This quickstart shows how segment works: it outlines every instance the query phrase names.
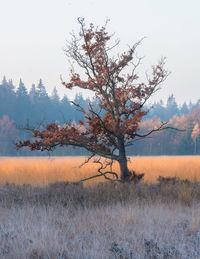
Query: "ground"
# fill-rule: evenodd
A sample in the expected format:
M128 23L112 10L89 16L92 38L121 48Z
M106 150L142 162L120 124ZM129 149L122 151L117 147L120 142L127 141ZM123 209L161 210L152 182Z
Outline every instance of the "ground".
M35 187L28 185L19 186L10 184L0 186L0 258L5 259L14 258L60 258L96 258L175 258L200 258L200 218L200 183L187 181L174 180L166 182L161 181L157 183L126 184L100 183L95 186L84 187L80 184L56 183L40 187Z

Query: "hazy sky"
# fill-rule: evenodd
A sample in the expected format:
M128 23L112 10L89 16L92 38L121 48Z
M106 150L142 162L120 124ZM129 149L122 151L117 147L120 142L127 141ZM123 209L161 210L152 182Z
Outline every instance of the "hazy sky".
M176 99L180 102L192 100L195 101L200 98L200 19L199 11L200 9L200 0L194 0L117 0L23 0L0 0L1 15L0 16L0 80L5 74L8 79L12 77L14 84L18 84L20 76L28 87L33 83L37 83L41 77L50 93L53 87L57 86L60 92L64 93L65 89L61 86L59 77L61 73L66 79L69 67L66 58L63 52L65 45L66 39L69 39L69 33L73 30L78 32L77 17L81 16L85 17L88 23L92 22L101 26L108 17L110 21L108 28L110 32L115 32L117 38L121 38L122 50L144 36L147 37L138 51L139 55L147 57L142 61L147 69L162 56L167 56L167 67L172 73L159 93L156 98L166 99L169 94L174 93ZM72 92L68 92L69 97L73 96Z

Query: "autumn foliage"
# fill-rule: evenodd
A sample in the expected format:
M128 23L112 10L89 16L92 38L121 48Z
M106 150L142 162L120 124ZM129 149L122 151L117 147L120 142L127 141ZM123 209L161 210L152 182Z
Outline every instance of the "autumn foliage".
M32 140L22 141L17 144L18 149L25 146L33 150L52 150L58 146L64 146L68 145L86 148L91 153L91 157L99 157L93 161L100 165L98 176L103 176L108 178L109 173L112 177L118 177L112 170L112 165L113 161L118 161L120 168L120 180L125 181L130 180L133 175L128 169L127 162L126 147L133 145L134 141L147 136L156 131L166 128L165 122L142 134L138 132L140 122L147 112L144 107L149 98L159 89L160 85L166 78L168 74L164 67L165 63L164 59L160 60L157 65L153 66L151 75L146 75L146 82L141 82L136 70L140 64L141 58L137 58L136 51L137 47L141 44L140 40L125 52L115 57L112 56L113 50L119 44L119 40L112 43L113 36L108 34L106 30L106 25L100 28L96 27L92 24L87 28L83 19L79 18L80 32L77 36L72 33L72 39L68 43L65 51L67 56L80 68L78 73L73 67L68 81L61 81L67 89L72 89L76 87L89 90L94 93L98 105L94 107L94 104L89 103L88 109L82 108L79 103L74 103L78 110L83 113L85 120L78 123L67 122L63 125L51 124L43 129L35 129L32 131L34 139ZM101 158L107 159L103 163ZM106 166L110 166L109 171Z

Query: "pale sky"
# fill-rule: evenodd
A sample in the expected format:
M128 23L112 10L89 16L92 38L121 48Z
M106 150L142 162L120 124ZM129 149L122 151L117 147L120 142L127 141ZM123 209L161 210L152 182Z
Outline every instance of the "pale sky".
M4 74L9 79L13 79L14 84L18 84L20 77L22 78L26 86L30 87L32 83L37 83L41 77L50 93L55 85L61 94L66 91L60 83L60 74L62 74L63 78L67 78L69 67L68 63L63 51L66 40L70 38L70 31L78 32L77 17L81 16L85 18L88 23L92 22L97 25L103 25L105 20L109 17L110 21L108 28L110 32L115 32L116 37L121 39L121 50L126 49L127 45L131 45L144 36L147 37L138 51L139 56L144 56L143 65L147 70L153 64L162 56L167 56L167 68L172 72L161 90L155 98L165 100L168 95L172 93L174 94L178 102L189 101L195 101L200 98L200 14L200 0L119 0L16 0L0 0L0 81ZM66 92L69 98L73 96L73 92Z

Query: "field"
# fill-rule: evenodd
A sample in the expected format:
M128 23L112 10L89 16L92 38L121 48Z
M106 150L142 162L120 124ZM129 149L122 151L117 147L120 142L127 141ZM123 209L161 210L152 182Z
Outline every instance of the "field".
M43 185L55 182L72 181L76 181L95 174L97 169L94 164L90 163L81 168L79 166L85 161L85 157L62 157L24 158L9 158L0 158L0 183L30 184L37 185ZM200 180L200 156L163 156L159 157L132 157L128 167L137 171L135 172L145 173L144 181L155 182L159 176L175 176L184 179L188 179L194 181ZM91 181L91 183L102 181L104 180L99 178L96 180ZM114 168L117 172L119 167L115 164Z
M70 181L75 181L93 174L95 170L94 165L90 164L80 169L78 166L85 158L0 158L0 258L5 259L55 259L139 259L195 259L200 258L200 178L199 174L200 162L200 157L134 157L129 166L137 171L145 173L145 181L139 184L127 183L100 182L87 185L66 183ZM174 181L164 182L155 180L160 176L175 176L181 178Z
M183 181L174 183L160 184L120 184L114 185L109 182L91 186L86 188L80 185L62 183L49 185L45 187L6 185L0 186L0 259L6 259L47 259L89 259L126 259L159 259L163 258L184 259L195 259L200 258L200 220L199 216L200 210L200 184Z

